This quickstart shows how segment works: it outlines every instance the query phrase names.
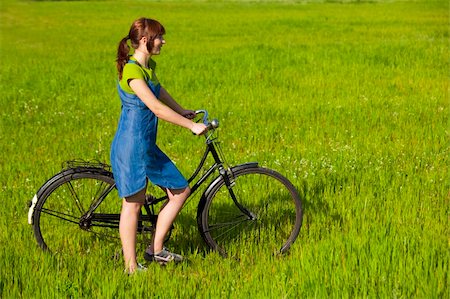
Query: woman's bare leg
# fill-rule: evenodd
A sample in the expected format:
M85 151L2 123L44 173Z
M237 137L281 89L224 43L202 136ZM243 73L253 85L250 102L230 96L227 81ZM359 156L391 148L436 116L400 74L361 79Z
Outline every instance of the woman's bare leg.
M145 200L145 196L146 188L134 195L130 197L124 198L122 204L122 208L120 218L119 229L123 252L125 265L125 268L128 273L132 273L136 270L137 266L136 255L136 240L137 226L139 214L141 208Z
M163 248L163 243L166 236L176 217L182 208L184 203L189 195L190 193L190 188L186 187L188 188L175 190L167 189L167 194L169 199L163 208L159 213L154 238L153 248L155 253L160 252Z

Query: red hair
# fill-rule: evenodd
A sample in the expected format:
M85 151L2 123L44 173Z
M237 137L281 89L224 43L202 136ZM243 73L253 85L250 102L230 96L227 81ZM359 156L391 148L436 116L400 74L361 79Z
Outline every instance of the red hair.
M127 41L129 39L133 48L137 49L140 41L142 37L146 37L148 41L147 42L147 49L150 54L154 45L154 40L157 36L165 34L165 30L163 26L157 21L152 19L144 18L145 17L135 20L132 24L128 35L121 40L118 47L117 58L117 67L119 78L121 80L124 66L128 62L129 58L130 47L128 46Z

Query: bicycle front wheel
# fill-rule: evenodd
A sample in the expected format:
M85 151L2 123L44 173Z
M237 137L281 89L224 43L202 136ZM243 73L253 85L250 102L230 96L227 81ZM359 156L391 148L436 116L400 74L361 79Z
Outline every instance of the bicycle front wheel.
M33 223L35 236L41 248L56 253L78 254L82 252L87 253L105 246L99 242L105 239L113 239L119 241L118 229L120 206L121 202L111 173L100 169L84 168L67 169L55 176L55 180L41 194L37 202L33 217Z
M245 255L253 256L255 254L279 254L287 252L291 245L298 236L302 222L302 207L300 198L296 189L289 180L277 172L269 169L258 167L249 167L233 171L230 177L231 187L227 186L223 179L213 186L201 211L199 209L199 228L204 239L211 248L218 251L222 256L228 256L237 257Z

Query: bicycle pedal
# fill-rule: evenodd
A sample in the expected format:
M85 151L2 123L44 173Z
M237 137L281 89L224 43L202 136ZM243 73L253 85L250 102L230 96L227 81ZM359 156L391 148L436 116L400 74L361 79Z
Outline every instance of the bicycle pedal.
M145 203L148 204L152 204L153 201L156 200L156 197L150 194L146 194Z

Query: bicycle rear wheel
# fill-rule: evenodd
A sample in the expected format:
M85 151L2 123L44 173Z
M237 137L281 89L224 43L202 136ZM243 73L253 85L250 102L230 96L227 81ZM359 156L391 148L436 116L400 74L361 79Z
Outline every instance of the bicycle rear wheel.
M199 208L199 228L204 239L211 248L218 251L222 256L241 257L245 255L250 256L257 254L277 254L286 253L299 234L302 222L302 207L299 195L294 186L282 175L272 170L259 167L249 167L234 171L230 178L232 191L236 197L236 201L240 204L241 208L232 200L229 189L222 178L212 188L207 197L203 207Z
M53 182L43 190L37 201L33 216L34 233L37 241L42 249L57 253L77 254L81 252L87 253L94 250L105 239L119 241L118 227L121 202L111 173L102 169L84 168L75 168L63 171L54 177ZM104 242L101 247L105 246Z

